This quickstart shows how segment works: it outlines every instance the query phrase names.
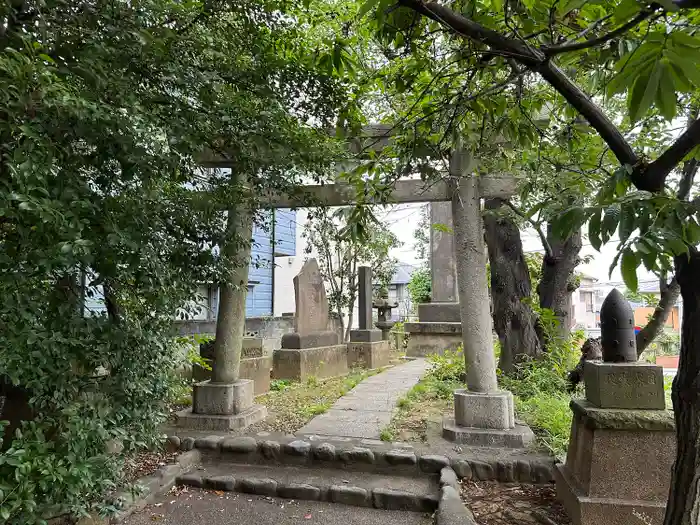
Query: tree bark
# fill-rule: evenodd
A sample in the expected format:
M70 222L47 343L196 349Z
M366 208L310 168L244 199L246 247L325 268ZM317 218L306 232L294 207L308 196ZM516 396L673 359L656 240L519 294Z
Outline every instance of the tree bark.
M553 232L551 224L547 226L547 238L551 252L544 255L542 266L542 277L537 289L541 308L547 308L553 311L559 321L559 336L564 337L568 336L571 326L571 293L577 288L574 284L574 270L580 261L579 254L582 247L582 239L580 230L575 232L567 239L563 240L558 238Z
M660 300L654 311L651 318L636 336L637 356L639 357L662 330L669 315L676 303L680 292L680 287L675 276L668 284L663 276L660 280Z
M230 261L234 261L229 280L220 286L220 296L214 347L214 359L212 378L212 383L229 383L238 380L245 323L245 307L247 292L252 229L252 216L248 209L228 209L227 238L222 248L223 255Z
M506 374L513 374L516 365L527 357L534 358L542 354L542 343L537 327L537 315L525 300L531 297L531 280L523 252L519 228L499 199L488 199L485 203L486 212L484 216L485 234L491 268L491 296L493 308L492 315L495 329L499 337L501 349L498 367Z
M676 459L674 463L665 516L664 525L696 525L700 520L700 330L700 281L697 277L700 273L700 252L693 248L688 255L680 255L675 259L676 273L683 301L683 316L679 367L673 383L672 397L676 429Z

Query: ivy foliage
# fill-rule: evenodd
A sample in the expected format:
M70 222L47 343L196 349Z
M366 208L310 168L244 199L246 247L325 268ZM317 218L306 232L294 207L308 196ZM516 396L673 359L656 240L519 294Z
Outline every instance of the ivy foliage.
M0 521L27 525L61 514L81 515L96 505L104 511L114 510L100 503L120 480L120 459L106 443L122 443L127 452L157 443L177 345L170 337L175 311L193 298L197 282L227 281L233 262L217 255L213 247L225 238L224 207L253 206L267 190L296 192L301 175L324 178L335 149L321 129L335 117L334 105L345 98L339 75L318 66L333 48L315 33L304 4L260 0L255 2L147 0L135 2L43 0L0 1L0 307L0 385L9 421L0 432ZM198 164L207 156L227 156L237 171L247 174L254 191L232 183L225 173L203 173ZM103 297L107 314L88 312L84 306L86 296Z

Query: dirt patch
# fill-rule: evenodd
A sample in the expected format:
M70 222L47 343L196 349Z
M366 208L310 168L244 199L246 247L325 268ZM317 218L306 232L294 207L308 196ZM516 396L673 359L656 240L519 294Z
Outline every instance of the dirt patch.
M481 525L518 525L529 524L552 525L570 525L571 522L562 505L557 500L554 485L541 485L506 483L473 481L461 480L461 496L466 505L471 509L477 522Z
M130 483L142 477L149 476L156 472L159 468L168 464L175 463L179 452L157 451L144 451L136 454L125 459L123 473L125 483Z

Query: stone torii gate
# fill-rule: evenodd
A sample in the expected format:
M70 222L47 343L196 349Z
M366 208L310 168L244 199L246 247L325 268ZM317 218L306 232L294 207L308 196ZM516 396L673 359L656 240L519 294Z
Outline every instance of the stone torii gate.
M449 259L453 256L456 263L456 288L458 292L461 340L464 349L467 389L455 391L455 417L444 421L443 436L451 440L473 445L522 446L534 437L528 427L515 427L512 393L498 390L486 270L486 257L481 209L481 198L508 197L515 192L516 180L511 176L476 176L468 172L467 154L455 151L450 158L449 178L436 182L426 182L419 180L398 180L387 202L376 202L382 204L430 202L442 204L441 211L446 212L449 203L453 228L453 253L443 254ZM220 430L240 428L265 417L264 408L253 406L252 385L238 378L240 351L232 355L215 355L212 380L194 385L192 413L180 418L182 425ZM320 206L339 206L355 204L357 198L355 186L342 184L304 186L305 194ZM226 334L236 340L237 347L242 346L246 292L243 286L231 293L230 301L236 314L234 334ZM364 143L371 142L370 147L380 150L390 138L386 125L367 128L363 133ZM304 206L293 197L285 195L271 195L266 203L271 209ZM456 312L455 297L444 297L451 305L421 305L418 309L438 315L440 310ZM426 321L421 328L425 336L440 330L441 321ZM437 291L441 289L439 282L451 279L434 266L433 273ZM242 219L237 226L240 232L250 231L250 214L241 214ZM206 161L205 165L230 168L233 163L220 159ZM250 258L250 252L238 254L246 261ZM349 150L357 150L358 142L351 143ZM446 249L432 245L432 249ZM443 271L452 271L443 265Z

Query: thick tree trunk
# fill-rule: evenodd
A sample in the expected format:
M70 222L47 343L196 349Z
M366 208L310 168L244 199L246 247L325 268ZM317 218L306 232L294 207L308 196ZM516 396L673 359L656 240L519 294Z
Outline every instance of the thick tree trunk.
M580 261L579 255L582 245L581 230L575 232L567 239L563 240L554 235L551 224L547 228L547 239L550 247L543 259L542 268L542 277L537 290L540 301L540 307L551 309L559 320L559 335L565 338L569 334L572 322L571 315L571 294L577 287L574 283L574 271Z
M660 299L650 320L638 333L636 337L637 354L638 358L662 330L670 313L677 301L680 291L680 287L675 277L668 284L663 276L660 280Z
M498 199L489 199L484 203L487 211L484 215L485 235L490 260L492 312L494 327L499 337L501 349L499 367L504 373L509 374L514 372L516 364L527 357L536 357L542 353L542 343L537 327L537 315L525 300L531 296L531 281L524 255L518 226Z
M679 282L683 301L683 314L679 368L673 383L672 397L676 428L676 440L677 448L665 517L664 525L697 525L700 521L700 329L700 278L700 252L694 249L689 254L676 257L676 278Z

